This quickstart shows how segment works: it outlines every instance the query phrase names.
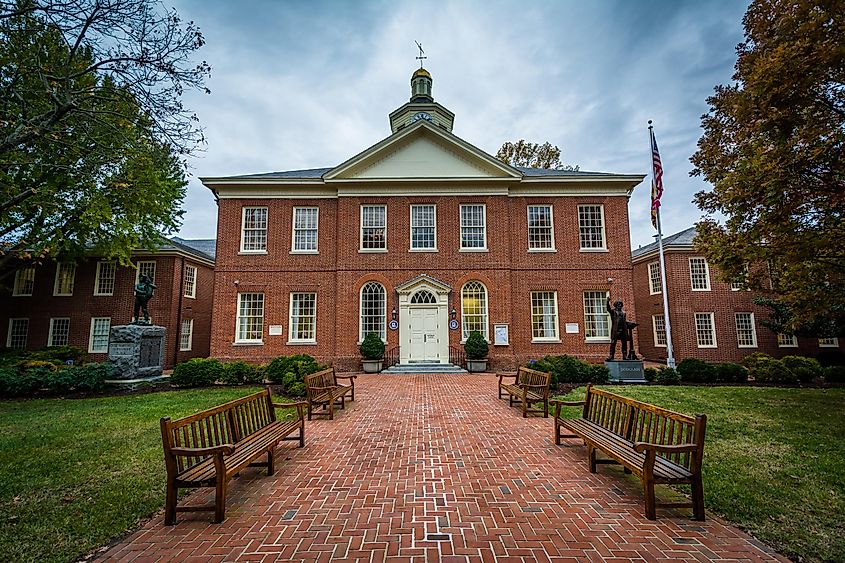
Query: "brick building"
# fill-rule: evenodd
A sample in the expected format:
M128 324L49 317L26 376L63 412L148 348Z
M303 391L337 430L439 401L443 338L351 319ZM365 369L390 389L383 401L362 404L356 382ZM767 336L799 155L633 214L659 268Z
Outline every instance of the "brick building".
M455 115L432 99L430 73L419 68L411 78L412 99L389 115L392 135L333 168L327 168L200 179L218 198L218 247L211 346L211 356L262 361L281 355L307 353L342 369L360 369L358 345L367 332L376 331L403 363L449 363L450 348L458 349L471 330L479 330L490 342L490 369L546 355L568 353L595 360L606 357L609 330L604 301L613 278L613 295L633 304L627 203L630 192L644 179L642 175L513 168L451 133Z
M175 238L155 252L141 251L133 252L133 261L137 267L123 267L115 262L93 258L75 263L68 262L50 263L16 271L11 288L0 294L0 341L8 348L40 349L45 347L69 344L86 350L93 361L103 361L107 358L109 329L113 325L128 324L132 319L132 307L134 300L134 286L140 273L147 273L158 287L149 305L152 323L167 327L164 356L166 369L191 357L207 357L209 352L213 292L214 240L191 241Z
M718 281L714 269L694 248L695 227L663 238L669 310L674 355L677 362L690 357L710 361L737 361L754 352L762 352L778 357L789 355L816 356L826 350L841 350L839 338L822 339L777 335L761 324L761 320L768 317L768 309L753 303L753 297L760 293L742 289L739 284L729 284ZM635 249L632 253L635 303L637 310L639 353L649 360L666 361L666 342L662 291L660 283L659 262L657 242Z

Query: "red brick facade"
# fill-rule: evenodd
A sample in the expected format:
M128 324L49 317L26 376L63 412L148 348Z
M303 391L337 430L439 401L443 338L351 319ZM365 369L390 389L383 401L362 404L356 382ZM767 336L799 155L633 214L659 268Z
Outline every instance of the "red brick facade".
M51 318L69 319L68 344L89 351L92 318L109 318L111 327L131 322L136 278L136 268L116 266L113 295L94 295L98 259L91 259L76 264L72 296L54 296L57 263L50 263L36 267L32 296L12 296L13 288L6 289L0 296L0 342L5 346L9 344L10 319L29 319L25 348L33 351L48 346ZM174 364L193 357L207 357L209 352L213 288L213 263L182 252L145 253L139 252L133 256L133 261L155 261L155 281L157 288L149 304L152 323L166 327L165 368L172 368ZM182 320L193 319L193 333L190 351L180 351L179 333ZM197 276L195 298L185 297L183 274L186 265L195 267ZM108 353L88 353L92 361L105 361Z

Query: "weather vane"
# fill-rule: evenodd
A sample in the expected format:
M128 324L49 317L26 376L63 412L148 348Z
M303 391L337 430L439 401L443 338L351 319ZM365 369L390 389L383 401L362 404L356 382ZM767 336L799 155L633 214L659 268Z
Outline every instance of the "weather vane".
M419 50L419 56L415 57L416 59L420 61L420 68L423 68L423 60L428 58L424 55L424 51L422 46L419 42L415 41L415 43Z

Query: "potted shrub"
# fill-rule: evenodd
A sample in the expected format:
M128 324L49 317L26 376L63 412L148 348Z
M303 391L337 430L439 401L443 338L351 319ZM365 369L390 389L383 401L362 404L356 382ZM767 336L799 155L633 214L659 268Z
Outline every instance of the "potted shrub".
M467 362L467 369L471 372L486 372L487 366L488 344L479 331L472 331L464 344L464 348Z
M363 371L366 373L377 373L382 370L385 347L384 343L377 333L373 332L368 332L359 347L359 350L362 356Z

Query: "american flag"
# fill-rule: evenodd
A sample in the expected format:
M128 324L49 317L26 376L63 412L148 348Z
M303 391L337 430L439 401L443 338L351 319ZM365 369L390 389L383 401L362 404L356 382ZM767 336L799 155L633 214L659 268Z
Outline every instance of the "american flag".
M658 217L660 202L663 192L663 184L662 179L663 175L663 171L657 144L651 125L649 127L650 133L653 164L652 162L653 172L652 188L651 197L651 213L652 223L655 229L658 229Z

